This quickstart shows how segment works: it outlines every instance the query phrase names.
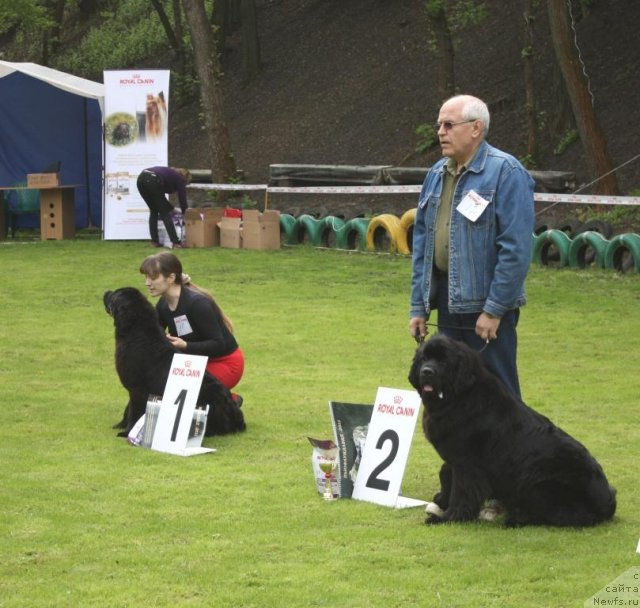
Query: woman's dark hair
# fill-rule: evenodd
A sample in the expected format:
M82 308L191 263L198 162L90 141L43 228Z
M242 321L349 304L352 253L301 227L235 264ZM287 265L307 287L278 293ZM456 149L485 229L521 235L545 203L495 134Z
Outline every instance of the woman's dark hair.
M167 278L173 274L175 278L175 283L184 287L205 295L211 302L216 313L232 333L234 330L232 321L226 315L209 292L191 282L190 277L183 273L183 268L179 259L173 254L169 252L162 252L147 257L143 261L140 267L140 273L150 277L154 279L161 275Z

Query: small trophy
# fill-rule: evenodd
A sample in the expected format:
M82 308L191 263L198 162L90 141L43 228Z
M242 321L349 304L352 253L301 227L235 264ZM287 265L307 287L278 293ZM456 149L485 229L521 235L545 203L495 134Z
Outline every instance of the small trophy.
M337 469L338 461L338 449L335 443L331 440L320 440L307 437L313 447L312 458L312 466L318 492L323 496L324 500L331 501L336 499L333 488L335 481L333 473Z
M324 485L323 498L325 501L335 500L333 492L332 481L333 473L337 466L335 455L332 459L329 455L319 461L319 466L325 477Z

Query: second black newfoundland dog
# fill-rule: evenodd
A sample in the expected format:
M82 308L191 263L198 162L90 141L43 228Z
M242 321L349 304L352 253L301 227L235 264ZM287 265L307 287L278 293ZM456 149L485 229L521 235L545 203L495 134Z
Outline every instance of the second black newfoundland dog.
M441 491L433 498L440 509L428 516L426 524L476 520L486 500L498 501L505 513L504 524L508 526L537 525L564 526L591 526L612 518L616 508L615 490L609 485L601 467L583 445L556 426L548 419L512 396L498 379L486 369L478 353L464 344L436 334L417 349L408 378L424 402L423 431L444 462L440 472Z
M104 293L103 301L106 311L113 317L115 329L115 364L120 381L129 394L129 399L122 421L114 426L123 430L119 435L126 436L136 422L145 412L149 395L163 395L174 355L177 351L166 338L161 328L155 308L138 289L126 287ZM198 401L199 405L209 404L209 410L205 435L221 435L246 430L243 412L232 398L229 390L210 374L206 373L202 383Z

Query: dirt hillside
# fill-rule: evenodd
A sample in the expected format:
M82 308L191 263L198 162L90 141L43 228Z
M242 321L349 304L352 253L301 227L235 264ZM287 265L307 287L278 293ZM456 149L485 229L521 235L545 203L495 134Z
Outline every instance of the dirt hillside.
M231 38L224 55L226 113L238 168L244 171L247 183L267 183L271 163L429 166L440 156L437 147L424 154L415 154L417 125L435 120L440 103L435 92L435 62L428 49L423 2L412 0L257 0L263 68L257 80L245 85L240 77L240 35ZM635 67L640 64L640 46L634 43L640 3L618 0L596 0L589 11L576 25L576 38L588 75L596 110L608 140L614 165L621 165L639 154L640 92L635 79ZM520 54L522 46L521 3L486 0L489 16L483 24L463 32L457 45L456 74L458 91L474 93L487 101L493 114L489 141L521 158L526 153L523 76ZM591 180L578 142L571 143L561 156L553 152L566 134L555 125L558 112L557 81L543 2L536 23L538 108L543 125L541 136L542 158L540 169L575 171L580 185ZM171 108L170 163L208 169L205 140L195 106ZM628 164L617 173L624 193L640 187L640 160ZM281 205L301 204L282 195ZM373 198L368 202L377 209L381 201ZM406 205L413 205L416 197L408 197Z

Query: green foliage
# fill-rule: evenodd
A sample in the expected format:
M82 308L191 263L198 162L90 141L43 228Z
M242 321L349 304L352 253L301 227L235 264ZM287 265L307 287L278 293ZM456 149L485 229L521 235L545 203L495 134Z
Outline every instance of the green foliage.
M537 123L538 131L541 132L546 128L548 120L548 116L547 112L543 111L539 111L537 114Z
M177 70L171 69L171 96L174 104L179 105L198 97L198 86L197 79L192 76L191 73L183 73ZM199 120L203 120L202 114L199 114Z
M425 8L428 14L437 14L442 12L446 13L449 26L454 30L458 30L470 26L476 25L486 19L488 12L485 3L481 0L425 0Z
M537 169L538 167L536 162L532 155L528 154L519 159L523 166L528 169Z
M420 124L415 130L415 133L420 137L415 149L419 153L423 153L437 143L438 143L438 138L436 130L434 126L428 123Z
M333 435L327 408L329 399L371 404L378 386L409 388L406 379L414 345L406 330L411 261L401 256L348 254L299 246L271 252L192 248L179 252L186 270L198 284L211 289L233 321L248 364L240 386L248 428L245 434L204 440L217 453L184 459L129 446L111 430L127 399L113 370L114 328L101 303L103 291L126 285L145 287L137 267L151 251L146 243L72 239L68 241L2 243L0 249L3 277L0 305L5 322L0 325L2 394L0 458L2 462L0 592L2 608L89 607L94 608L204 606L253 608L331 606L383 608L418 606L469 608L525 608L582 606L585 600L638 561L635 551L640 525L637 446L640 438L637 371L640 367L640 317L628 313L637 309L640 275L619 275L605 271L532 268L527 283L528 301L519 322L519 363L524 399L588 446L618 490L619 508L613 523L580 530L537 527L509 530L488 522L425 527L422 509L396 510L347 499L326 504L316 493L311 473L309 436L327 438ZM403 481L403 495L428 499L436 492L440 459L417 429Z
M42 30L51 25L51 21L48 16L46 7L36 0L5 0L0 2L0 34L8 31L19 23L25 32L31 32Z
M425 0L425 8L428 12L435 13L442 11L446 5L445 0Z
M444 13L453 42L457 46L459 36L464 29L480 25L488 17L488 11L485 4L482 0L425 0L425 9L428 19L429 34L427 43L430 50L435 51L437 46L435 38L433 26L431 23L431 17L439 14Z
M478 25L484 21L487 17L488 11L484 2L479 0L453 0L451 3L451 20L450 24L453 25L454 30L462 29Z
M559 156L564 153L567 148L578 139L578 133L576 129L569 129L558 143L554 149L554 154Z
M156 12L150 3L143 0L127 0L120 3L117 11L103 13L104 20L100 25L89 30L81 42L67 54L57 59L57 68L74 73L80 73L92 78L101 77L103 69L117 69L123 66L133 66L138 62L147 61L149 56L161 58L163 54L172 53Z
M598 211L591 206L584 208L578 216L582 221L593 220L604 220L619 230L640 233L640 206L631 206L618 205L614 206L604 206L604 208ZM640 196L638 193L630 193L629 196Z

